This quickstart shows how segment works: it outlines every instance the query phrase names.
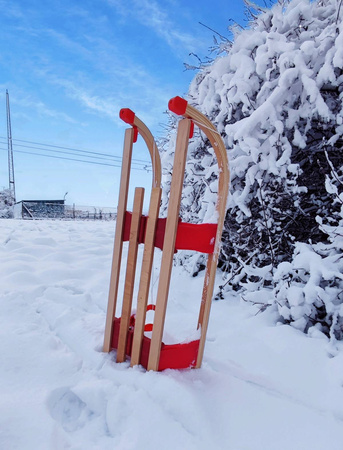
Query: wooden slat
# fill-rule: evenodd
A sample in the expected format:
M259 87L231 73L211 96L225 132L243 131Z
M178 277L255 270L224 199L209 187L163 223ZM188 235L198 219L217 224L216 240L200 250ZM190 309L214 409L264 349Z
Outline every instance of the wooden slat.
M160 187L161 183L161 178L162 174L160 157L157 145L150 131L144 123L136 116L135 116L134 120L133 125L137 127L140 135L142 136L148 148L152 162L153 172L152 187Z
M139 227L143 204L144 194L144 188L136 188L135 191L134 201L131 224L129 245L124 290L123 301L120 325L117 352L117 362L121 362L125 361L126 357L127 331L128 332L132 306L132 299L133 293L137 259L138 245Z
M199 315L198 323L198 327L201 330L199 347L196 365L195 368L200 368L202 363L207 332L209 319L212 300L213 290L217 265L217 258L211 253L208 257L204 282L202 297Z
M125 131L124 147L119 196L119 200L118 204L115 235L110 282L107 313L104 338L103 351L108 353L111 349L111 344L113 329L113 323L115 315L117 301L120 272L122 249L122 239L124 223L125 213L127 206L127 201L129 185L134 131L131 127Z
M149 210L146 228L145 241L140 281L137 304L137 308L131 356L131 367L139 364L143 336L146 316L146 311L148 300L154 251L154 241L157 221L159 212L161 196L161 188L153 188L151 194Z
M226 206L230 180L230 173L227 152L223 140L215 127L206 116L190 105L186 101L176 97L174 105L176 113L193 120L208 138L215 153L218 163L218 195L216 205L216 210L218 214L218 224L213 254L209 254L206 271L201 304L198 321L198 325L201 329L200 343L196 366L198 368L201 366L205 343L211 305L216 271L220 248L222 231L226 213ZM184 111L182 110L186 102L186 107Z
M182 119L179 124L176 145L169 201L164 244L162 257L161 268L157 297L155 315L148 364L148 370L158 370L160 354L169 289L171 273L177 229L181 197L189 137L191 120L186 119Z
M226 206L230 180L230 176L227 152L222 139L215 127L204 115L188 104L186 111L185 116L192 118L209 139L216 156L219 170L218 177L218 195L216 205L216 210L218 214L218 225L213 254L208 255L208 260L206 270L203 290L198 322L198 326L201 330L200 342L197 360L196 364L196 368L200 368L202 363L208 325L211 306L217 266L221 242L221 238L226 212Z

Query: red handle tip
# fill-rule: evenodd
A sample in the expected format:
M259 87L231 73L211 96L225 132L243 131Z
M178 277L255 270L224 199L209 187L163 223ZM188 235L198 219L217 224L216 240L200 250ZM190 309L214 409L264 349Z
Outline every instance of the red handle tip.
M121 118L124 122L129 124L132 125L134 124L135 114L133 111L128 108L124 108L120 110L119 114L120 120Z
M137 142L138 136L138 130L137 126L133 126L134 131L134 135L133 140L134 143Z
M169 101L168 106L169 110L173 112L178 115L184 115L186 112L187 107L188 103L186 100L178 96L176 96Z
M191 139L193 137L194 133L194 123L195 122L191 121L190 132L189 138Z

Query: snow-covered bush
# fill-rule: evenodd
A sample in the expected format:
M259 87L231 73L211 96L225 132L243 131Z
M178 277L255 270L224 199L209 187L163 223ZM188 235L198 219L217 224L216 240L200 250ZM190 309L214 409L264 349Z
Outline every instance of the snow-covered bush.
M310 334L318 329L325 334L332 340L336 339L343 340L343 179L342 172L338 173L325 150L326 161L330 167L330 171L326 176L325 188L333 206L336 206L336 211L331 215L317 218L317 222L321 231L328 237L327 242L321 242L313 245L298 243L295 248L294 256L291 262L284 262L280 264L274 275L275 287L273 293L282 320Z
M14 202L12 192L8 189L4 189L6 190L0 191L0 218L12 218L13 216L13 206Z
M297 244L293 261L281 263L275 273L274 279L276 283L274 291L276 303L281 317L284 323L289 323L302 331L311 333L313 329L321 331L332 339L343 339L343 256L342 252L343 242L343 234L340 236L341 248L336 248L337 241L329 245L317 244L313 246L301 243ZM343 226L339 231L343 233Z
M218 294L221 298L226 288L251 292L267 286L271 289L282 320L306 332L314 333L317 329L334 339L343 339L343 100L343 0L280 0L270 9L255 7L246 0L251 20L248 30L233 28L233 40L220 47L224 52L207 65L202 65L188 91L188 101L206 115L215 124L227 147L231 173L230 195L224 228L222 249L219 264L228 275ZM212 217L217 187L217 164L209 142L202 133L197 133L190 145L181 210L183 220L194 222L208 220ZM178 261L196 275L203 266L203 260L181 254ZM168 189L172 168L172 156L174 145L173 141L163 157L168 169L164 181ZM169 197L165 193L164 206Z
M328 239L316 220L317 216L332 216L338 210L326 188L326 175L330 170L326 154L338 172L343 165L342 143L343 127L343 28L339 0L322 0L315 2L304 0L280 1L270 9L257 8L259 13L255 15L250 5L253 19L247 30L233 30L234 38L230 45L226 45L227 53L219 56L209 65L201 68L191 84L188 94L188 101L206 115L215 124L227 147L231 171L231 187L219 265L227 272L231 287L241 289L252 283L259 287L272 284L273 271L282 261L291 261L295 242L320 242ZM213 214L214 196L216 192L217 165L209 141L201 133L196 135L190 146L190 156L188 160L182 209L183 220L204 221ZM269 276L259 276L262 267L270 267Z

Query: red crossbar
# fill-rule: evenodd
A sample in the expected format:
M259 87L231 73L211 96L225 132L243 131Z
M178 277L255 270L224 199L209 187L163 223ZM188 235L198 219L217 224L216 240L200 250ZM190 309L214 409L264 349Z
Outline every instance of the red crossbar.
M211 224L207 223L203 224L197 224L185 223L180 221L178 225L175 246L175 252L178 250L193 250L205 253L213 253L216 233L217 229L217 224ZM166 223L166 219L159 219L157 221L154 245L162 250L163 247ZM123 241L128 241L130 236L132 213L127 211L125 213ZM146 226L148 217L143 215L142 214L140 222L139 236L138 243L144 243L145 239Z
M158 370L162 371L166 369L178 369L191 368L196 366L197 356L198 354L200 339L189 342L169 345L162 342ZM139 361L142 366L147 369L149 355L151 342L150 338L144 335L142 342L141 356ZM120 322L121 318L115 318L113 324L113 332L111 344L111 348L117 349L118 345ZM133 335L134 331L132 326L127 333L127 343L125 352L127 356L131 356L132 350Z

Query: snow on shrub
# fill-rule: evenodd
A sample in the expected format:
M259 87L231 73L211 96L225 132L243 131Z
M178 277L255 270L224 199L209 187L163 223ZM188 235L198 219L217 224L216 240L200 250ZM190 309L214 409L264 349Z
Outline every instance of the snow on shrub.
M231 186L219 265L228 274L218 294L221 299L227 289L241 290L243 298L250 298L253 292L268 287L278 308L282 321L310 333L320 330L332 339L343 339L343 264L342 260L343 236L343 13L342 0L280 0L270 9L257 7L246 1L251 21L247 30L232 28L233 40L218 46L224 53L218 55L213 62L201 66L189 88L188 101L206 115L216 126L226 145L231 168ZM217 187L216 183L218 170L211 145L204 135L198 131L190 145L181 210L183 219L193 222L211 220ZM178 261L195 275L204 267L204 259L179 252ZM173 144L165 150L164 159L170 165L163 182L168 190L172 169ZM164 196L164 207L168 197L168 191Z
M343 339L343 257L341 249L337 250L333 245L324 246L320 243L313 246L299 242L296 247L293 261L281 263L275 273L274 278L276 285L274 291L275 299L279 313L284 323L288 323L304 332L313 332L313 327L322 332L332 339Z
M12 218L13 216L13 206L14 202L12 192L8 189L4 189L6 190L0 191L0 218Z
M223 244L219 264L231 281L226 287L242 289L253 282L257 288L271 285L273 272L281 262L292 260L295 242L323 242L328 239L316 220L317 216L332 216L337 208L326 188L326 175L330 170L325 151L338 171L343 165L343 109L342 105L343 87L343 27L341 18L340 3L335 0L324 0L313 2L306 0L280 1L270 9L256 8L260 14L255 14L251 6L252 20L247 30L233 29L234 40L225 46L226 53L217 57L211 64L201 68L188 89L188 101L206 115L215 124L227 147L231 172L231 189L223 236ZM186 172L182 210L183 220L204 221L211 217L216 193L217 165L209 142L202 133L197 133L191 143ZM271 267L269 276L260 277L259 270L263 267ZM166 150L165 160L169 159L172 168L172 147ZM163 180L167 188L170 180L170 170ZM185 264L184 254L179 260Z
M330 216L317 217L317 222L321 230L328 237L327 242L323 242L312 245L301 243L296 244L294 256L291 262L284 262L280 264L274 275L275 287L273 291L275 301L282 319L285 323L289 323L299 329L310 334L319 330L332 339L343 340L343 174L336 171L326 152L325 153L331 170L326 176L325 187L333 205L336 205L336 212Z

